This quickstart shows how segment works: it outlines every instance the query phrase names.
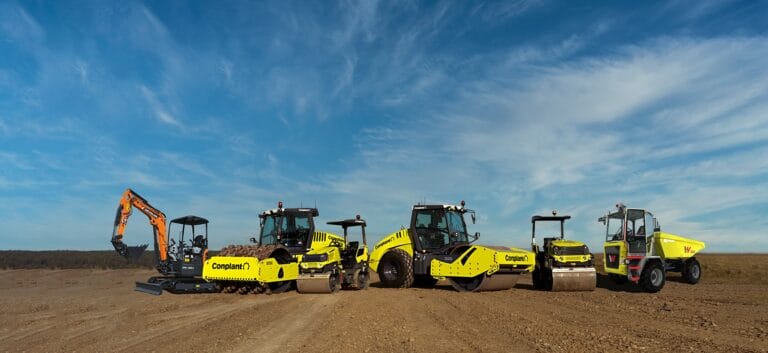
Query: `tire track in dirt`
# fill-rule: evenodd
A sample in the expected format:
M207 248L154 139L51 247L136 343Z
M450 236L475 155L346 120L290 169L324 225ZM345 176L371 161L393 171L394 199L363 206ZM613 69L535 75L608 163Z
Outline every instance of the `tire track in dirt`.
M285 310L273 313L268 320L259 320L258 329L249 333L244 342L226 351L233 353L268 353L298 349L307 344L311 344L322 318L327 317L341 296L332 294L303 294L294 299Z

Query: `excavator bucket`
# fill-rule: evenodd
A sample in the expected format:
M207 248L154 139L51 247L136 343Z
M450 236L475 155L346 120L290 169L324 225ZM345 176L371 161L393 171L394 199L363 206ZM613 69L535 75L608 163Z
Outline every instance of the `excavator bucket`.
M583 268L557 268L552 270L552 291L593 291L596 286L596 272L594 268L590 267L585 267Z
M127 246L126 249L126 254L123 256L126 258L130 261L133 262L138 261L138 260L141 256L147 247L149 245L145 244L144 245L136 246Z
M161 283L136 282L135 291L137 291L149 294L156 295L161 295L163 291L163 287Z
M129 246L119 240L117 240L113 237L112 243L117 253L121 256L132 262L137 261L149 245L145 244L137 246Z

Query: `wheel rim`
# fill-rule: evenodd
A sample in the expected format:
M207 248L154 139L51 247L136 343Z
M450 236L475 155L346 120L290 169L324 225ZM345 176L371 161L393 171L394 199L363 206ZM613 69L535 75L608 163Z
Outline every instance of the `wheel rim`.
M663 274L661 270L657 268L654 268L651 272L650 276L651 284L656 287L660 286L662 281Z
M696 264L692 266L691 270L691 274L692 278L697 279L699 278L700 274L700 267Z
M397 267L394 263L390 262L389 262L385 264L385 265L382 272L383 276L386 280L392 281L397 279L399 274L398 268Z

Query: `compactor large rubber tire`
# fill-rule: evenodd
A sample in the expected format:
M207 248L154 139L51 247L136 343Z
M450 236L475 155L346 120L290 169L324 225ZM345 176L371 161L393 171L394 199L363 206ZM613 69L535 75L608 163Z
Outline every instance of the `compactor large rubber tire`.
M654 261L646 264L641 277L640 283L645 291L651 293L655 293L661 290L665 283L666 277L665 271L661 263Z
M381 283L384 287L395 288L407 288L412 286L414 282L413 261L410 255L404 251L399 249L392 249L383 255L379 264L377 272Z
M701 268L700 264L696 258L690 258L684 262L683 267L682 274L685 281L690 284L694 284L698 283L701 277Z

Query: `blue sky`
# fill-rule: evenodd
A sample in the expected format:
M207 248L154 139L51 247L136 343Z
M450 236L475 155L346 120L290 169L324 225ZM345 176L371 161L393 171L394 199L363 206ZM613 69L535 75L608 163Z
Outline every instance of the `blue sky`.
M319 205L321 222L361 214L367 219L373 240L407 225L413 203L456 203L463 198L477 213L481 243L528 247L531 215L555 209L573 216L568 235L599 248L605 232L596 220L617 202L654 211L666 231L705 240L711 252L768 252L768 4L764 2L668 1L658 3L518 1L476 2L364 1L248 3L244 2L0 1L0 249L108 249L115 207L123 190L131 186L170 217L193 214L209 217L212 248L245 241L258 230L257 214L282 199L286 206ZM125 239L132 244L152 242L145 216L133 215Z

